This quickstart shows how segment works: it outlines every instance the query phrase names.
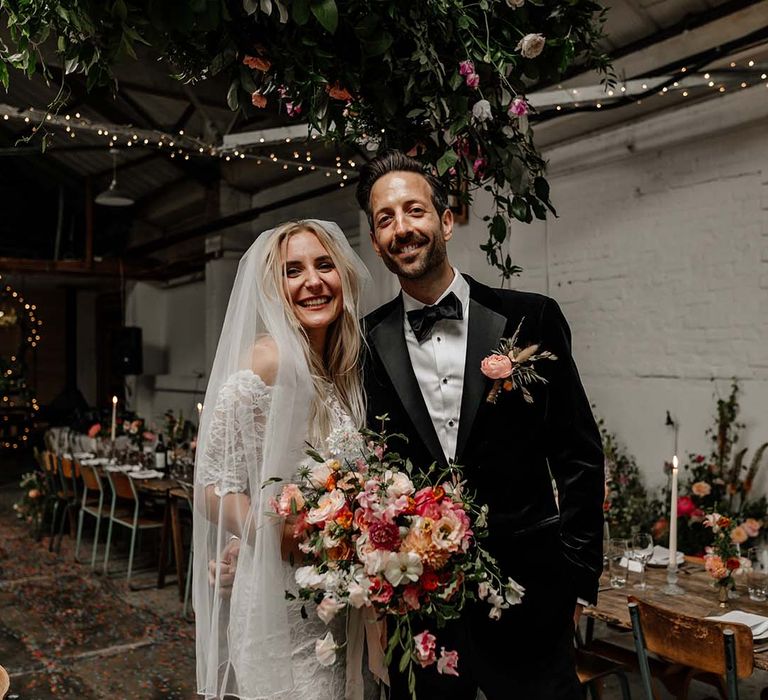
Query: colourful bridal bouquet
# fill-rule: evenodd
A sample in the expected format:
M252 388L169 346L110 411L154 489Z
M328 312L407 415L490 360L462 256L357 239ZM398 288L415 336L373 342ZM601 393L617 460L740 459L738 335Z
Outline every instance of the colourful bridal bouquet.
M387 448L387 441L404 437L366 431L362 435L350 429L332 432L323 452L307 451L314 462L301 468L296 483L287 483L272 504L276 513L294 519L294 531L306 561L294 572L300 600L315 602L317 614L327 625L341 610L371 608L378 619L389 621L385 660L389 665L398 649L400 655L399 670L408 675L410 691L415 699L414 664L425 667L435 664L439 673L458 675L459 653L441 648L438 658L436 636L425 626L427 618L439 628L448 620L457 618L468 600L481 599L490 604L489 617L497 620L505 608L520 603L525 590L511 578L502 583L497 562L477 542L487 534L487 505L478 505L467 489L455 464L443 470L434 465L422 472ZM317 660L325 666L334 663L338 647L330 632L316 643Z

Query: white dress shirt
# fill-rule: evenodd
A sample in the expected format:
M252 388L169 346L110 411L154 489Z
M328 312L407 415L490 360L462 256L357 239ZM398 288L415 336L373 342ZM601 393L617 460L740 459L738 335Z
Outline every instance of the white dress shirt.
M463 306L463 320L440 320L436 322L430 336L419 343L406 316L409 311L421 309L426 306L403 291L404 319L404 335L412 366L427 408L445 456L449 462L455 459L462 396L467 344L470 290L468 283L455 268L453 281L435 303L440 301L452 291Z

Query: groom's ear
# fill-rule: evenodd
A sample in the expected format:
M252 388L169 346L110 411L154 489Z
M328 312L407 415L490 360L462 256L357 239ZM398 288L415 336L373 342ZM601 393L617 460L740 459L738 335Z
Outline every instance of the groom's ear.
M454 217L453 212L450 208L446 208L441 217L443 236L444 241L449 241L452 237L454 222Z

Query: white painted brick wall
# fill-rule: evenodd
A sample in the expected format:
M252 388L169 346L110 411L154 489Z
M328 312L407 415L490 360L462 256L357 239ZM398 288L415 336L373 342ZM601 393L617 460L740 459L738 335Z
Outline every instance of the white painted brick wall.
M673 451L673 436L663 424L667 408L681 421L680 452L710 450L704 431L710 424L714 409L714 391L726 396L731 376L739 379L743 389L741 419L747 424L742 445L755 447L768 438L768 131L758 122L682 143L673 143L582 170L571 168L549 178L559 216L534 232L521 225L514 226L513 258L527 269L514 286L547 292L559 301L573 329L575 355L589 394L609 426L626 443L653 485L662 482L661 464ZM757 486L766 490L768 464ZM674 128L681 129L681 113L676 114ZM642 126L634 126L634 134L643 137ZM755 89L754 99L766 98Z

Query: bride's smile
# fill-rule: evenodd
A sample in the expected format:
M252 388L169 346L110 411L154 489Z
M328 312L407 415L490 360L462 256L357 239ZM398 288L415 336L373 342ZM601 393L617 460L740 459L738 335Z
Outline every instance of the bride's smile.
M340 315L343 305L343 296L341 278L330 255L314 233L305 229L289 237L285 247L284 279L285 291L292 304L297 319L310 337L324 332Z

